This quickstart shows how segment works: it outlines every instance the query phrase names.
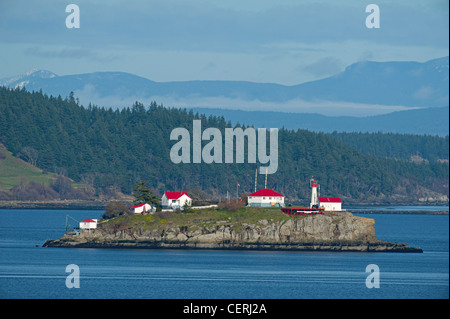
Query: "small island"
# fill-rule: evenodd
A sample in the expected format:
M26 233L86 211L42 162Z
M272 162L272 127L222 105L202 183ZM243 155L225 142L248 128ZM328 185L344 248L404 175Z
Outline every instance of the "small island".
M217 249L242 250L321 251L352 252L423 252L420 248L409 247L406 243L396 243L379 240L375 234L375 219L355 216L348 212L324 212L324 214L301 216L290 216L283 214L279 208L260 207L219 208L208 208L196 210L176 211L162 211L145 214L123 214L119 216L99 221L96 228L79 233L69 232L59 239L46 241L43 247L88 248L128 248L151 249Z

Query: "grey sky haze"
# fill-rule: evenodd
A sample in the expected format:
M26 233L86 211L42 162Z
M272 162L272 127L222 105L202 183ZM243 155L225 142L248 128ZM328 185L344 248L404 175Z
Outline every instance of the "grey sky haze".
M238 80L258 82L269 82L292 85L329 76L341 71L348 65L361 60L388 61L424 61L448 55L448 0L414 1L354 1L238 0L216 0L106 1L82 0L58 1L2 0L0 4L0 78L16 75L33 68L49 70L59 75L108 71L120 71L132 73L157 81L212 80ZM80 29L68 29L65 24L66 16L65 7L72 2L80 7ZM380 29L368 29L365 24L366 5L376 3L380 9Z

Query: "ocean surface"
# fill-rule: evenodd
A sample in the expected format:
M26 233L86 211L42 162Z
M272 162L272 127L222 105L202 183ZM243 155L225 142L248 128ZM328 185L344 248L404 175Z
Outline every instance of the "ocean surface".
M241 251L102 249L42 248L44 240L60 238L64 233L67 214L79 221L86 218L99 218L103 212L94 210L54 210L0 209L0 298L35 299L71 298L134 299L140 298L177 299L316 299L348 299L361 298L406 299L449 298L449 215L387 214L360 214L360 216L375 219L376 236L385 241L405 242L414 247L421 247L424 253L376 253ZM376 265L379 273L366 272L367 265ZM76 265L78 273L71 268L66 270L67 265ZM379 282L379 288L372 287L374 282Z

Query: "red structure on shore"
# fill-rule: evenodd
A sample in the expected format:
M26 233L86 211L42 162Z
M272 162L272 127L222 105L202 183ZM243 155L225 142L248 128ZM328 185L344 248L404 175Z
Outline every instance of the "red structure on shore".
M324 213L325 208L282 208L281 211L285 214L291 216L289 217L296 216L315 215L319 214L323 215Z

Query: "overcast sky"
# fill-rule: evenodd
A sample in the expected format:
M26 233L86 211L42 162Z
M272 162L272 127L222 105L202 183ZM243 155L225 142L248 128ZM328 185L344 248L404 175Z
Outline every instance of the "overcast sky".
M449 55L449 0L429 0L425 1L399 0L394 1L328 0L317 1L285 0L170 0L147 1L41 0L0 0L0 78L21 74L32 68L45 69L60 75L106 71L119 71L128 72L157 81L212 80L239 80L259 82L269 82L292 85L336 74L352 63L363 60L384 61L424 61ZM67 29L65 7L71 3L77 4L80 10L80 29ZM380 9L380 28L367 28L365 22L367 16L366 5L376 3Z

